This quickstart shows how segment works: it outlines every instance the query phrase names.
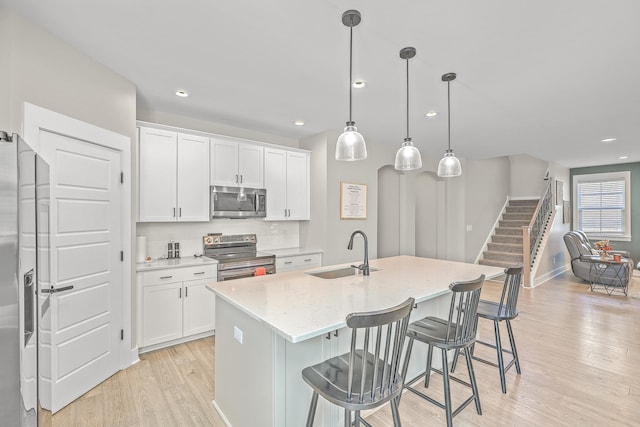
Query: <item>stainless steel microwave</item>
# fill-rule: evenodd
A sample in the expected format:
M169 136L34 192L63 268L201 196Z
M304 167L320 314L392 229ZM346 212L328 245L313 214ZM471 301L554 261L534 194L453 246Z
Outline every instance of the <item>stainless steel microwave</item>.
M235 218L266 217L266 190L262 189L235 187L211 186L211 218Z

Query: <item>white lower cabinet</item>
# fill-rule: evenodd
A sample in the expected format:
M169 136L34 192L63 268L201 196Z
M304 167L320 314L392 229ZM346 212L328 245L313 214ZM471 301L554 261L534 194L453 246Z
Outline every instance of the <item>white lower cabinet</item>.
M299 255L276 256L276 273L300 270L305 270L322 266L322 253L310 253L312 254Z
M206 265L204 266L157 270L141 273L142 290L138 294L140 299L139 308L141 312L139 316L139 328L138 345L142 348L153 346L160 347L165 343L172 344L177 340L186 341L188 337L213 332L215 328L215 294L206 288L206 284L217 281L217 265Z

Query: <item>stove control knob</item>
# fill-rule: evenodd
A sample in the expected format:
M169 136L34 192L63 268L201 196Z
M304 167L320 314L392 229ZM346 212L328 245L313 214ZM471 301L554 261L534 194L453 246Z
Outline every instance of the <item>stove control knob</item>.
M213 240L214 239L210 236L205 236L204 241L205 245L209 245L212 244Z
M220 243L220 238L219 236L215 236L214 238L213 236L213 243Z

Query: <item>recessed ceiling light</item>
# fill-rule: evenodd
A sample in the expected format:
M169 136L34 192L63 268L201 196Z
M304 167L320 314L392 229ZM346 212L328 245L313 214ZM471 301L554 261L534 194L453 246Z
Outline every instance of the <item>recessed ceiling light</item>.
M189 97L189 93L187 91L181 90L177 90L175 94L180 97Z
M434 111L430 111L424 114L426 115L424 116L429 117L434 117L438 115L438 112Z
M622 160L628 159L628 156L624 155L626 156L620 156L619 159Z
M294 123L294 125L299 126L304 126L304 121L300 120L296 120Z
M608 143L616 141L616 138L604 138L606 139L602 139L601 142L606 143Z
M356 88L363 88L366 86L367 82L364 80L355 80L353 83L353 87Z

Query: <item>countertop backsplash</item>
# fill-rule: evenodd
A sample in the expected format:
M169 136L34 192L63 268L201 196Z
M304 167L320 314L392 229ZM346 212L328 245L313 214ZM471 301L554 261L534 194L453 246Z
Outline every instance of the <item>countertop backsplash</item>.
M265 221L261 219L249 218L247 219L215 219L208 222L160 223L137 223L137 235L146 236L147 244L146 254L154 259L165 256L167 251L167 243L172 240L180 243L180 249L181 257L193 256L195 254L202 254L202 237L208 233L237 234L253 233L257 235L257 247L260 251L272 249L295 247L299 246L299 221Z

